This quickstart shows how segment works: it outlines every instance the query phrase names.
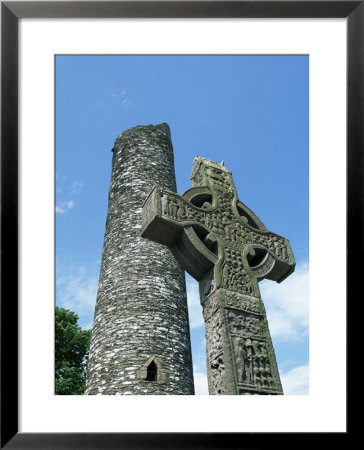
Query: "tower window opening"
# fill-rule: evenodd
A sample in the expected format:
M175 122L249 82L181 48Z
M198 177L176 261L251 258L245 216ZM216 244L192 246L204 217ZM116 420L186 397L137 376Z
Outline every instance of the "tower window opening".
M147 372L146 381L157 381L157 374L158 370L156 365L154 361L152 361L149 365L147 369Z

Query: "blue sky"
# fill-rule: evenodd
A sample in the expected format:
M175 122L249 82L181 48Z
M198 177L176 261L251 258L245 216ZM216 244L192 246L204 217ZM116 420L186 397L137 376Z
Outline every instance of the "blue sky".
M172 133L178 193L191 187L190 175L194 157L198 155L218 162L225 160L225 166L232 171L239 198L259 217L268 229L289 239L297 264L295 273L281 284L267 280L260 283L262 298L266 307L268 319L285 394L308 394L309 345L308 310L309 216L309 58L304 55L198 55L194 56L120 55L80 56L58 55L56 62L56 304L77 312L83 328L90 328L92 324L107 212L107 199L111 173L112 147L117 136L126 129L139 125L168 123ZM187 284L196 393L207 394L204 331L201 307L199 303L197 282L187 275Z

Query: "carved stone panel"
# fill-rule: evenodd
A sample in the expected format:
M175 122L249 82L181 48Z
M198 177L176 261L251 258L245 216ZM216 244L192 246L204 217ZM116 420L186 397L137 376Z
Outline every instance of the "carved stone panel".
M216 308L216 304L212 301L204 310L205 322L206 344L206 357L208 377L209 393L212 394L227 394L225 387L226 369L226 352L223 347L224 341L224 324L222 312L220 308Z
M207 354L207 363L209 387L209 393L217 395L222 394L283 394L269 331L264 307L261 298L240 294L224 289L220 289L208 295L204 303L204 317L206 326Z

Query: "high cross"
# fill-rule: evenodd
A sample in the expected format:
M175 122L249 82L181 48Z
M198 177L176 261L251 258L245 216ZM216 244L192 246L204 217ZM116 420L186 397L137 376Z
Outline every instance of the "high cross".
M209 392L213 394L283 394L269 332L264 306L260 298L258 282L265 278L281 282L294 271L295 262L288 239L268 230L255 214L239 200L230 169L204 158L195 157L191 175L192 187L181 195L159 186L153 188L143 205L142 218L142 236L169 247L184 269L199 282L200 296L206 327Z

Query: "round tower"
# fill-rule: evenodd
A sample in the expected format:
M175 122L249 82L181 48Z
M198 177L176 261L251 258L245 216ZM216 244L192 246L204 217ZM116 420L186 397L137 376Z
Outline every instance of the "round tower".
M156 126L139 126L128 130L119 135L115 142L113 152L111 186L109 192L107 221L89 358L85 395L103 394L107 395L126 394L154 394L194 395L190 336L184 272L168 248L141 237L141 216L143 203L152 187L157 184L171 190L176 191L173 149L168 125L164 123Z

